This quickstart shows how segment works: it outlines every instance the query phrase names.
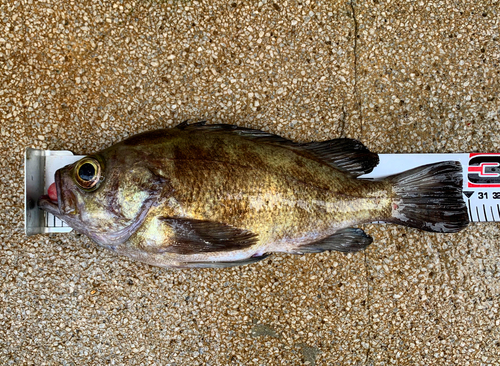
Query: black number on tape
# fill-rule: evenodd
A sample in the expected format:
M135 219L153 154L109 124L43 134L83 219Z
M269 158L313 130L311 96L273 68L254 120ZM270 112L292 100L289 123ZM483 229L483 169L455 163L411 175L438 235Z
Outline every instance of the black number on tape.
M478 199L488 199L488 195L487 192L478 192Z

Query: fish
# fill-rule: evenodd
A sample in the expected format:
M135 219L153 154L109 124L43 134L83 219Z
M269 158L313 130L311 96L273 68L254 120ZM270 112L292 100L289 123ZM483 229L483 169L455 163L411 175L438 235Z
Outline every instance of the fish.
M268 132L226 124L208 124L204 121L196 123L184 122L176 126L137 134L56 171L54 183L38 202L39 208L58 217L78 232L87 236L100 246L122 255L151 265L170 268L219 268L250 264L263 260L273 253L305 254L328 251L357 252L368 247L374 240L357 226L361 224L382 221L439 233L455 233L466 227L469 222L466 206L462 196L462 169L459 162L448 161L425 165L379 180L361 179L361 175L371 172L379 162L378 156L356 139L340 138L318 142L298 143Z

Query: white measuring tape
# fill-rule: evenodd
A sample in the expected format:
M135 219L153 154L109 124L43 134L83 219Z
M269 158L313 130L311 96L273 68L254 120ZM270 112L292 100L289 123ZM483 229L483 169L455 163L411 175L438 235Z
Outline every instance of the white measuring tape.
M379 154L380 164L369 174L361 176L361 178L381 178L427 164L445 161L458 161L462 164L463 172L463 195L468 208L469 220L473 222L500 222L500 153L460 153L456 154ZM46 193L48 188L54 181L54 174L56 170L81 159L84 155L74 155L69 151L40 150L27 148L25 158L25 229L27 236L39 233L55 233L68 232L73 230L63 222L54 216L38 209L36 202L41 195Z

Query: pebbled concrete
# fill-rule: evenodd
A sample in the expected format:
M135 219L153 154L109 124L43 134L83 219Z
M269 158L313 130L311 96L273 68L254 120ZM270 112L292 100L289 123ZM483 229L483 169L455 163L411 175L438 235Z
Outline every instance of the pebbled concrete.
M474 224L459 234L442 236L389 225L367 225L363 228L375 238L366 252L348 256L338 253L298 256L276 255L256 265L233 269L168 271L117 258L76 233L27 237L23 233L23 152L26 147L73 150L77 155L100 149L134 133L175 124L189 118L232 123L266 130L304 142L342 136L357 137L376 152L442 152L499 151L500 76L499 5L497 1L448 2L320 1L253 2L230 1L5 1L0 4L0 150L2 154L0 184L0 281L0 364L41 364L276 365L280 364L403 365L455 364L468 365L495 365L500 357L499 277L500 235L498 224Z

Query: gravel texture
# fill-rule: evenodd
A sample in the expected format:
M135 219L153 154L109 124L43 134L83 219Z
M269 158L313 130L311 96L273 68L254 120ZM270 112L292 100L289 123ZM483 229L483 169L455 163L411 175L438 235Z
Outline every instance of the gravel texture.
M118 258L77 234L25 236L23 230L23 156L24 148L67 149L79 154L96 151L137 132L174 125L186 119L233 123L269 131L300 141L322 140L340 136L357 137L376 152L445 152L500 151L500 3L496 1L282 1L74 1L0 1L0 138L1 164L0 189L0 364L129 365L392 365L496 365L500 357L500 225L492 223L473 224L460 234L438 235L391 225L367 225L363 228L376 239L365 252L352 255L329 253L299 256L275 255L253 266L219 270L165 270Z

